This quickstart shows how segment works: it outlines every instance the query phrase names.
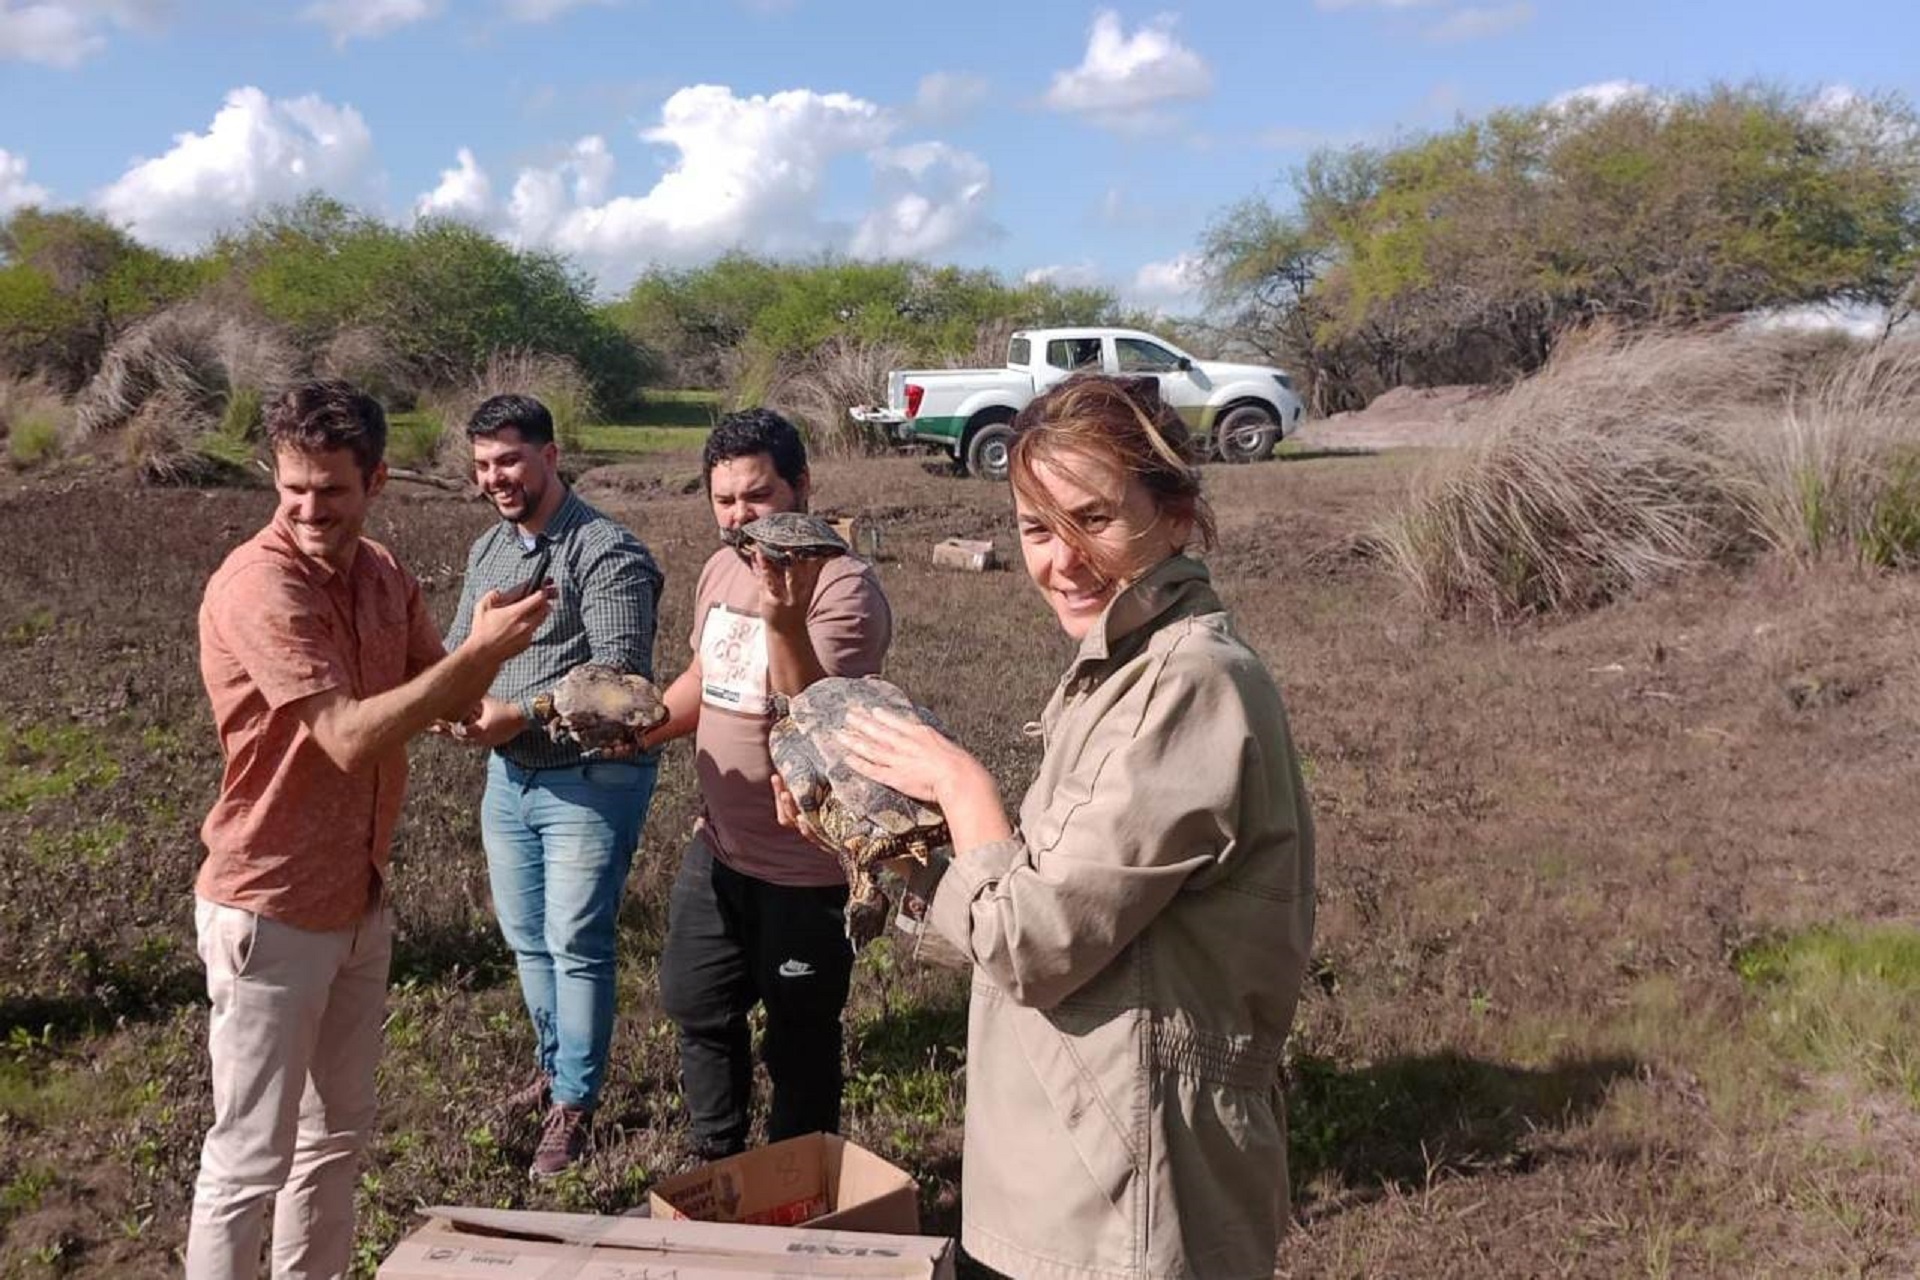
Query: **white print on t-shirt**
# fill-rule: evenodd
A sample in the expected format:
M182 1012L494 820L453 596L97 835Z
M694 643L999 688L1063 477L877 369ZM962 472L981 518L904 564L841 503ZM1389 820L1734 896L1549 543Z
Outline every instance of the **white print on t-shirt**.
M718 603L710 608L703 626L700 649L702 680L702 701L706 705L751 715L765 715L769 710L768 655L765 622L759 617L736 612Z

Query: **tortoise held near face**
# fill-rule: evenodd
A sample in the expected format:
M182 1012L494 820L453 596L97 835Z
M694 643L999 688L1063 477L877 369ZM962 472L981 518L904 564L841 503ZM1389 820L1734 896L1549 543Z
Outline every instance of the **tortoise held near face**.
M943 813L935 807L902 794L862 774L848 762L839 739L849 711L886 709L942 728L929 711L916 705L896 686L875 676L856 679L828 676L785 702L784 712L771 730L769 744L773 763L809 824L824 838L840 861L850 886L845 925L856 950L884 930L889 904L875 877L879 863L905 855L926 863L932 849L950 841Z
M795 559L825 559L848 553L848 545L823 518L800 512L776 512L738 527L722 530L722 540L746 557L756 548L770 562L778 564Z
M637 744L640 735L669 718L660 690L645 677L602 664L589 663L574 668L550 691L533 699L533 712L555 742L572 741L590 752L618 745Z

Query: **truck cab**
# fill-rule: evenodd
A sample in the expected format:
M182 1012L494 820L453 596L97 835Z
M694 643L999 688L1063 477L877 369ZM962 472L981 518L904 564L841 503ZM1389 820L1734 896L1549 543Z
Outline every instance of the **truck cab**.
M989 478L1004 479L1013 417L1031 399L1077 371L1156 378L1164 400L1215 456L1238 463L1269 457L1277 442L1300 423L1305 410L1286 373L1269 367L1199 360L1151 333L1111 327L1025 329L1010 336L1005 368L990 370L906 370L889 373L887 405L853 408L854 419L879 428L896 444L944 449L963 471Z

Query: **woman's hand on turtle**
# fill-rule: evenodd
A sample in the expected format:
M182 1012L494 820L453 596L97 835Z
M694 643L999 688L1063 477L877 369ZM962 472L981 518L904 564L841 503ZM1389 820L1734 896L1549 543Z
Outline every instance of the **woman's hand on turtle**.
M860 772L914 799L939 803L944 788L966 772L985 770L968 751L926 723L889 711L849 710L840 739L850 764Z

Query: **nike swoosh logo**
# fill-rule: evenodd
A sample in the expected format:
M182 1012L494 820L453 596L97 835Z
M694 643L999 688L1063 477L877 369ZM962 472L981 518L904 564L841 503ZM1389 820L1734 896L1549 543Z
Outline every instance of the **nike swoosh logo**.
M801 961L790 959L783 962L777 970L779 976L786 978L796 978L814 975L815 971L813 966Z

